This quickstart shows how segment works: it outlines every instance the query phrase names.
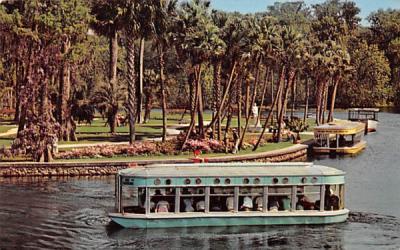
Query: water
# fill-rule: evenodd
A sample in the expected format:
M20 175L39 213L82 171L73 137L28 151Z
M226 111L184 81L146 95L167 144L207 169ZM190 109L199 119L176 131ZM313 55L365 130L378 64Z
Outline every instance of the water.
M76 249L188 249L313 249L400 249L400 191L399 184L400 168L398 163L400 139L400 114L381 113L378 133L367 135L368 149L355 157L322 158L315 159L315 163L336 167L347 172L346 206L352 211L348 222L340 224L320 226L292 226L195 228L138 230L134 229L122 229L109 221L106 213L113 210L114 202L114 177L34 178L0 179L0 249L12 249L16 248L39 249L59 248Z

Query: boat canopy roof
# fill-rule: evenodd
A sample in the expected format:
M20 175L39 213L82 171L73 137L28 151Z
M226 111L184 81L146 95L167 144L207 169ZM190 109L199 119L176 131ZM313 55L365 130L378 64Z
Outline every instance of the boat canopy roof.
M329 123L314 127L314 133L327 133L332 134L349 135L356 134L362 132L364 132L365 128L365 123L346 121L335 121L330 123Z
M200 164L161 164L138 167L121 170L119 173L120 176L129 177L149 178L162 177L183 177L187 178L194 177L249 177L253 176L260 177L289 176L336 176L346 174L342 171L334 168L318 165L314 165L310 163L233 163L204 163Z
M378 112L381 110L377 108L350 108L349 111L354 112L362 111L365 112Z

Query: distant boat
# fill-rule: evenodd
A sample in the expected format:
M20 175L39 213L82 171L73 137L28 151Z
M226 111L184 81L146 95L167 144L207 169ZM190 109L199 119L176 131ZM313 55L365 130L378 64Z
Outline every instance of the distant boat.
M375 132L377 130L378 122L378 114L380 110L376 108L353 108L348 110L348 120L362 122L366 124L365 133L371 132Z
M110 213L109 217L115 222L125 228L157 228L261 225L326 224L344 222L348 217L349 210L344 207L344 172L333 168L305 163L205 163L203 164L175 164L146 166L131 168L119 171L116 177L116 212Z
M321 154L335 153L336 154L355 154L359 152L365 148L367 144L363 139L364 135L365 128L365 124L359 122L355 122L339 120L334 122L333 122L314 127L314 142L313 149L314 153Z

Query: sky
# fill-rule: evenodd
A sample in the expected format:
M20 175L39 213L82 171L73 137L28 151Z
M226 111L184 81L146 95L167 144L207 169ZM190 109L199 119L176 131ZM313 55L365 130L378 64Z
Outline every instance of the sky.
M273 5L274 2L290 2L283 0L211 0L212 8L227 11L238 11L244 13L252 13L266 10L268 6ZM400 9L400 0L353 0L356 4L361 10L360 17L365 19L370 13L379 9L386 9L390 8L395 9ZM312 4L325 2L323 0L303 0L309 6ZM363 20L363 25L368 23L364 20Z

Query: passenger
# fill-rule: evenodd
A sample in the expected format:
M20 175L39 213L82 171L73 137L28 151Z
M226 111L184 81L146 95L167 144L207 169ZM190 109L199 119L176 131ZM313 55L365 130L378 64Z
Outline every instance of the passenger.
M325 210L331 210L331 211L335 210L339 210L339 197L335 195L333 191L330 187L329 185L326 186L325 199Z
M279 208L279 203L275 197L273 197L271 201L270 203L269 201L269 211L273 212L277 212Z
M160 190L158 189L156 189L155 192L154 196L151 198L151 202L155 203L153 204L158 204L158 202L162 199L162 195Z
M187 198L183 200L185 208L184 211L187 212L194 212L194 209L192 203L193 205L193 199L191 198Z
M257 211L262 211L263 209L263 197L259 196L261 197L257 197L255 201Z
M246 196L245 198L244 196L243 205L241 206L241 210L248 211L252 210L253 208L253 203L252 199L248 196Z
M230 196L232 197L228 197L226 200L226 206L227 210L232 212L233 210L234 212L234 197Z
M158 202L156 208L155 212L158 213L168 213L170 207L168 202L164 200L162 200Z
M301 210L314 210L314 208L315 204L311 201L310 201L308 197L302 194L298 195L298 201L296 206L296 210L298 205L304 209L298 209Z
M212 197L210 198L212 206L211 209L211 211L219 211L223 210L220 208L222 207L221 198L219 197ZM214 199L211 199L212 198Z
M201 200L197 202L196 205L196 211L200 212L204 212L205 210L205 201L203 200Z

